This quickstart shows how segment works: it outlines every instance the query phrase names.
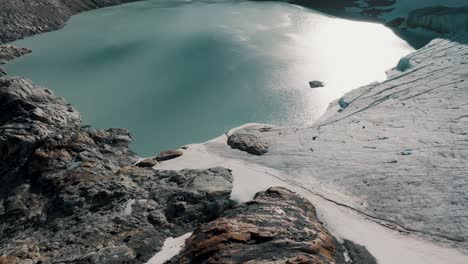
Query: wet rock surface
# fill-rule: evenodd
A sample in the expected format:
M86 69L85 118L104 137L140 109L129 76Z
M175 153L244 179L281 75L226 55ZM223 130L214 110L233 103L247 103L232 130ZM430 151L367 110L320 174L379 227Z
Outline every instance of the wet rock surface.
M0 64L4 64L9 61L22 56L31 52L31 50L25 48L21 48L10 45L0 45Z
M257 193L252 201L241 204L226 212L221 217L214 221L201 226L194 231L191 237L187 239L185 247L180 254L167 263L318 263L348 263L373 264L377 262L365 248L348 241L342 244L329 233L317 217L314 206L304 198L286 189L278 187L273 187L264 192ZM345 254L350 255L353 262L346 262ZM352 247L352 252L348 252L347 246Z
M248 134L235 133L228 137L227 143L231 148L240 150L255 155L259 156L264 154L268 152L269 145L266 143L261 141L259 136Z
M226 209L231 207L230 195L232 187L232 176L230 171L220 167L203 170L157 171L147 167L133 166L139 158L128 149L132 137L128 131L121 129L93 130L82 126L79 114L75 109L49 91L41 88L22 78L0 78L0 179L0 263L143 263L158 251L167 237L180 235L194 229L198 224L213 220Z

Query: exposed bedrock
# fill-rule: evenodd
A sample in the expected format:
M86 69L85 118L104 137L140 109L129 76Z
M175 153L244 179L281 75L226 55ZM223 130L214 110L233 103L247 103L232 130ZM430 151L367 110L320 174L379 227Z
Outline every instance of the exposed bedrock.
M3 64L9 61L14 59L31 52L31 50L24 48L20 48L10 45L0 45L0 64Z
M460 37L454 40L436 39L422 49L406 57L405 67L388 71L389 79L381 83L374 83L354 90L333 102L317 123L307 128L272 127L266 130L263 125L244 126L234 134L252 135L269 145L268 152L259 157L226 148L225 144L214 142L206 143L208 150L228 159L240 159L277 170L298 184L337 202L353 208L393 228L415 233L438 240L452 243L468 251L468 222L465 217L468 207L466 196L468 185L468 37Z
M67 20L73 15L80 12L97 8L131 2L135 2L140 0L37 0L33 1L23 0L0 0L0 31L0 44L9 42L29 36L62 28Z
M220 167L203 170L157 171L146 167L132 166L139 159L127 148L132 139L128 131L121 129L93 130L82 126L78 112L63 100L52 93L20 78L0 78L0 169L0 257L0 263L143 263L158 251L167 237L180 235L194 229L198 224L213 220L225 210L231 207L230 195L232 187L232 176L230 171Z
M187 239L185 247L180 254L167 263L191 263L195 264L214 263L314 263L320 264L331 263L343 264L348 263L372 264L377 262L365 248L348 241L342 244L329 233L317 217L314 206L306 199L286 189L278 187L273 187L264 192L257 193L252 201L241 204L226 212L216 220L198 227L193 233L191 237ZM346 262L345 254L351 258L352 262Z

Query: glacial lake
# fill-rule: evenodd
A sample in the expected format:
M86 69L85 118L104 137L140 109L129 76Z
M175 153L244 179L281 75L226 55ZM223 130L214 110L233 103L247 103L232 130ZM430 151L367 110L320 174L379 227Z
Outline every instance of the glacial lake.
M253 122L292 126L309 126L325 111L330 102L352 89L386 78L385 70L394 67L399 58L415 50L383 25L339 19L303 8L283 3L230 1L214 2L166 1L159 0L135 3L88 12L73 17L64 29L18 41L12 44L32 49L33 53L9 63L6 68L10 75L20 75L52 90L78 108L82 115L84 123L96 128L120 127L129 129L136 138L132 149L142 156L153 155L164 149L180 147L186 144L206 141L220 135L229 129L246 123ZM324 88L310 89L308 81L319 80L326 83Z

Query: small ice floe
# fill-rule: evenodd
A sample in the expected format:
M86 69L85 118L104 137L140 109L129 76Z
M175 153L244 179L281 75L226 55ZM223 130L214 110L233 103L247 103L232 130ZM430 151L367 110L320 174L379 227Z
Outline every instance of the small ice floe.
M160 252L159 252L152 257L146 264L162 264L178 254L183 248L185 244L185 240L191 236L193 232L189 232L179 237L175 238L170 237L166 239Z
M316 88L323 87L325 86L324 82L319 81L317 80L313 80L315 81L310 81L309 84L311 88Z

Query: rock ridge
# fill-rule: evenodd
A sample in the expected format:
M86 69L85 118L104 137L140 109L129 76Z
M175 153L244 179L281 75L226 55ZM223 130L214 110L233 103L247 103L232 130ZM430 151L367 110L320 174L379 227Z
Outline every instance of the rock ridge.
M225 210L231 207L232 174L228 169L217 167L201 170L162 171L147 167L134 166L139 158L128 149L133 138L127 130L121 129L94 130L82 125L79 113L64 100L56 96L50 91L37 86L19 77L9 78L0 78L0 144L0 236L0 263L144 263L158 251L167 237L180 235L194 229L198 224L213 220Z
M200 263L300 263L330 263L343 264L347 263L376 264L376 260L364 247L357 245L350 241L340 242L328 232L318 218L314 207L308 200L284 188L278 187L272 187L265 191L257 193L253 200L236 206L232 209L227 211L219 218L212 222L199 226L187 240L185 247L178 256L166 263L175 263Z

